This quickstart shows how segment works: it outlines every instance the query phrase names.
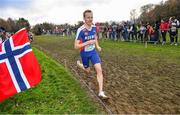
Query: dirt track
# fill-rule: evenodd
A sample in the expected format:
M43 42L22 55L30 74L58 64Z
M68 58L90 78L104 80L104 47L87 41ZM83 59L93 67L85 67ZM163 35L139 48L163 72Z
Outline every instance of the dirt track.
M163 59L158 59L150 61L150 59L148 58L128 54L124 54L120 51L116 51L105 48L101 54L102 64L104 76L104 82L105 90L108 95L111 99L105 103L110 110L115 114L118 113L120 114L125 113L134 113L138 114L140 113L147 114L145 113L158 114L156 113L163 114L163 113L170 114L175 114L180 113L180 65L176 64L172 62L167 62ZM73 49L73 40L69 40L61 39L54 41L36 39L33 44L36 46L40 47L47 51L54 58L63 63L66 62L68 68L72 67L77 70L80 75L85 80L89 87L90 87L97 93L98 89L97 88L97 84L94 70L91 71L93 72L89 75L84 74L84 72L78 69L76 65L76 61L80 58L78 52Z

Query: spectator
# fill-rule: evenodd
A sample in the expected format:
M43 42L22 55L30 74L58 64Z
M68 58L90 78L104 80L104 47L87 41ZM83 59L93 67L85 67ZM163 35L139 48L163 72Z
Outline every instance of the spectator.
M117 36L116 29L118 28L114 25L113 27L112 25L112 36L113 40L116 40Z
M97 37L100 39L100 30L101 32L100 27L100 23L97 23L95 24L96 26Z
M144 41L144 37L146 29L144 25L141 24L140 29L140 41L143 42Z
M162 35L162 44L163 46L166 42L166 35L168 28L168 24L169 23L165 22L162 18L160 26L160 30Z
M177 28L180 28L180 24L179 20L175 19L176 25L177 23Z
M177 25L175 19L173 17L170 24L169 23L170 27L169 26L170 30L169 30L169 33L170 33L170 41L171 41L171 45L175 44L175 45L178 45L178 28L177 28ZM175 41L174 40L175 39ZM175 43L174 43L175 42Z
M130 41L134 39L133 30L133 25L129 26L128 34L129 32L128 37L129 35L128 40Z
M122 26L118 25L116 31L117 35L117 39L121 39Z
M7 39L6 34L5 28L1 27L0 28L0 45L2 43Z
M155 43L156 45L159 41L160 42L159 36L159 32L160 26L159 21L156 21L154 28L155 32Z
M149 38L150 38L150 42L154 42L154 29L153 28L149 23L147 27Z
M178 28L180 28L180 24L179 20L175 19L175 20L177 27L177 42L176 42L178 46Z
M140 25L137 25L137 40L140 41Z
M109 37L111 40L113 36L112 35L113 30L111 24L108 29Z
M134 23L132 26L131 32L131 36L133 41L135 40L136 42L137 38L137 27ZM135 39L134 40L134 38L135 38Z
M127 41L128 37L128 27L126 23L124 23L123 30L122 31L122 35L125 41Z
M107 35L107 28L108 27L104 26L102 34L103 36L103 38L108 38Z

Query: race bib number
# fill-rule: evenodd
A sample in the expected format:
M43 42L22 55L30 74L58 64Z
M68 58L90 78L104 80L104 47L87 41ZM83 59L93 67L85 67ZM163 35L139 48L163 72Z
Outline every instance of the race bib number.
M85 50L83 51L88 52L94 50L95 46L96 45L93 44L85 46Z

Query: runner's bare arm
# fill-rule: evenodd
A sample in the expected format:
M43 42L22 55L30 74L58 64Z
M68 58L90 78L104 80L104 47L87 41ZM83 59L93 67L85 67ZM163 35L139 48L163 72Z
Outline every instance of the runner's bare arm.
M99 47L98 39L97 34L95 38L96 42L95 45L96 43L96 49L97 47L98 51L101 51L102 50L100 46Z

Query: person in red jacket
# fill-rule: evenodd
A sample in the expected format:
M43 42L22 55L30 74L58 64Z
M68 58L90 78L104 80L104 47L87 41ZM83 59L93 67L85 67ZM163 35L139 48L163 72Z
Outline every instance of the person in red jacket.
M163 46L166 42L166 34L168 30L168 22L165 22L162 18L160 26L160 30L162 35L163 41L162 39L162 44Z

